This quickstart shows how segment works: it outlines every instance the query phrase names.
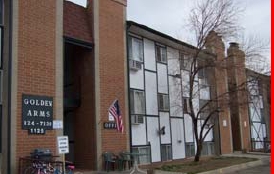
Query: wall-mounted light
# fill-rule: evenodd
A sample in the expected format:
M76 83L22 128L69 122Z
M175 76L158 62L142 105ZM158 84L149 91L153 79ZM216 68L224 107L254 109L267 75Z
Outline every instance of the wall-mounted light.
M165 126L164 126L159 130L158 134L159 132L159 135L165 135Z

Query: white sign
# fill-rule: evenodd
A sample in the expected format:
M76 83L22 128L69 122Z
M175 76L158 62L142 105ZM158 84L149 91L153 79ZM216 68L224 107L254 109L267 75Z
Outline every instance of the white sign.
M63 129L63 121L61 120L53 120L53 129Z
M223 120L223 127L227 127L227 121L225 120Z
M108 120L111 121L115 121L114 117L109 113Z
M244 121L244 127L247 127L247 123L248 122Z
M59 154L64 154L69 153L69 149L68 136L58 136L57 138L58 144L58 148Z

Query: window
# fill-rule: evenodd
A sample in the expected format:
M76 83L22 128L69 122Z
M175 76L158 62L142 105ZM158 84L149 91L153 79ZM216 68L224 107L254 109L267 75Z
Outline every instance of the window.
M2 51L3 45L2 47L3 39L3 27L0 26L0 67L2 70ZM0 0L0 1L1 1L2 0Z
M261 119L261 123L264 124L265 124L265 120L264 109L262 108L260 108Z
M206 73L206 68L203 68L199 70L198 73L198 78L203 79L205 79L207 74Z
M131 110L131 114L145 114L145 98L144 91L135 90L131 90L130 93L130 102Z
M140 39L133 37L129 36L128 44L129 54L129 59L137 61L143 62L143 41Z
M214 146L214 142L203 142L203 148L201 154L204 155L213 155L215 153Z
M0 0L0 24L3 25L3 16L4 16L3 12L4 12L3 8L4 4L3 5L3 0Z
M201 99L199 101L199 108L201 111L200 115L200 119L205 120L208 116L209 110L209 106L208 102L210 101ZM205 106L206 105L208 106ZM202 108L204 109L201 109Z
M156 59L158 62L167 63L167 55L166 48L162 46L158 45L156 45Z
M189 102L189 98L185 98L184 96L183 101L183 111L186 113L190 113L190 107Z
M161 157L162 161L167 161L172 159L171 145L161 145Z
M142 155L138 156L138 164L146 164L150 163L151 160L150 159L151 154L150 151L150 146L143 146L141 147L134 147L132 148L132 152L135 153L145 154L146 155Z
M2 104L2 97L3 83L3 78L2 71L0 71L0 104Z
M181 66L181 70L182 69L190 71L191 67L191 62L192 64L190 57L191 56L185 55L182 53L180 53Z
M169 98L167 94L158 94L158 106L159 110L164 111L169 111Z
M195 155L195 149L194 142L187 142L186 145L186 157L191 157Z

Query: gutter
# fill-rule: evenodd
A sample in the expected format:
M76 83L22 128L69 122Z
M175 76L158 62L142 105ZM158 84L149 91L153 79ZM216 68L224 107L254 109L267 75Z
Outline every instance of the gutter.
M10 36L9 39L8 58L9 56L8 65L8 127L8 134L7 139L8 137L7 146L8 144L7 151L7 173L10 174L11 174L11 103L11 96L12 90L11 92L12 80L12 36ZM11 0L10 3L9 8L9 20L10 18L9 25L9 35L11 35L13 30L12 25L13 20L12 16L13 6L13 0Z

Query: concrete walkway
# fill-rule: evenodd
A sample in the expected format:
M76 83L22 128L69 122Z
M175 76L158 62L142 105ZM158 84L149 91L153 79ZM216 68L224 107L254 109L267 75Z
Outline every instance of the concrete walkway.
M270 159L270 154L262 153L244 153L246 154L240 153L235 153L231 154L224 155L222 156L226 156L243 157L256 158L259 160L250 162L237 165L235 165L223 168L205 172L199 173L200 174L226 174L235 172L239 170L246 169L258 166L267 165L271 164L270 163L271 157ZM103 171L89 171L87 172L75 172L75 174L128 174L131 172L129 171L113 171L109 172ZM157 171L153 171L153 174L183 174L181 173L175 172L171 172L161 171L155 170ZM136 174L139 172L134 172L134 174Z

